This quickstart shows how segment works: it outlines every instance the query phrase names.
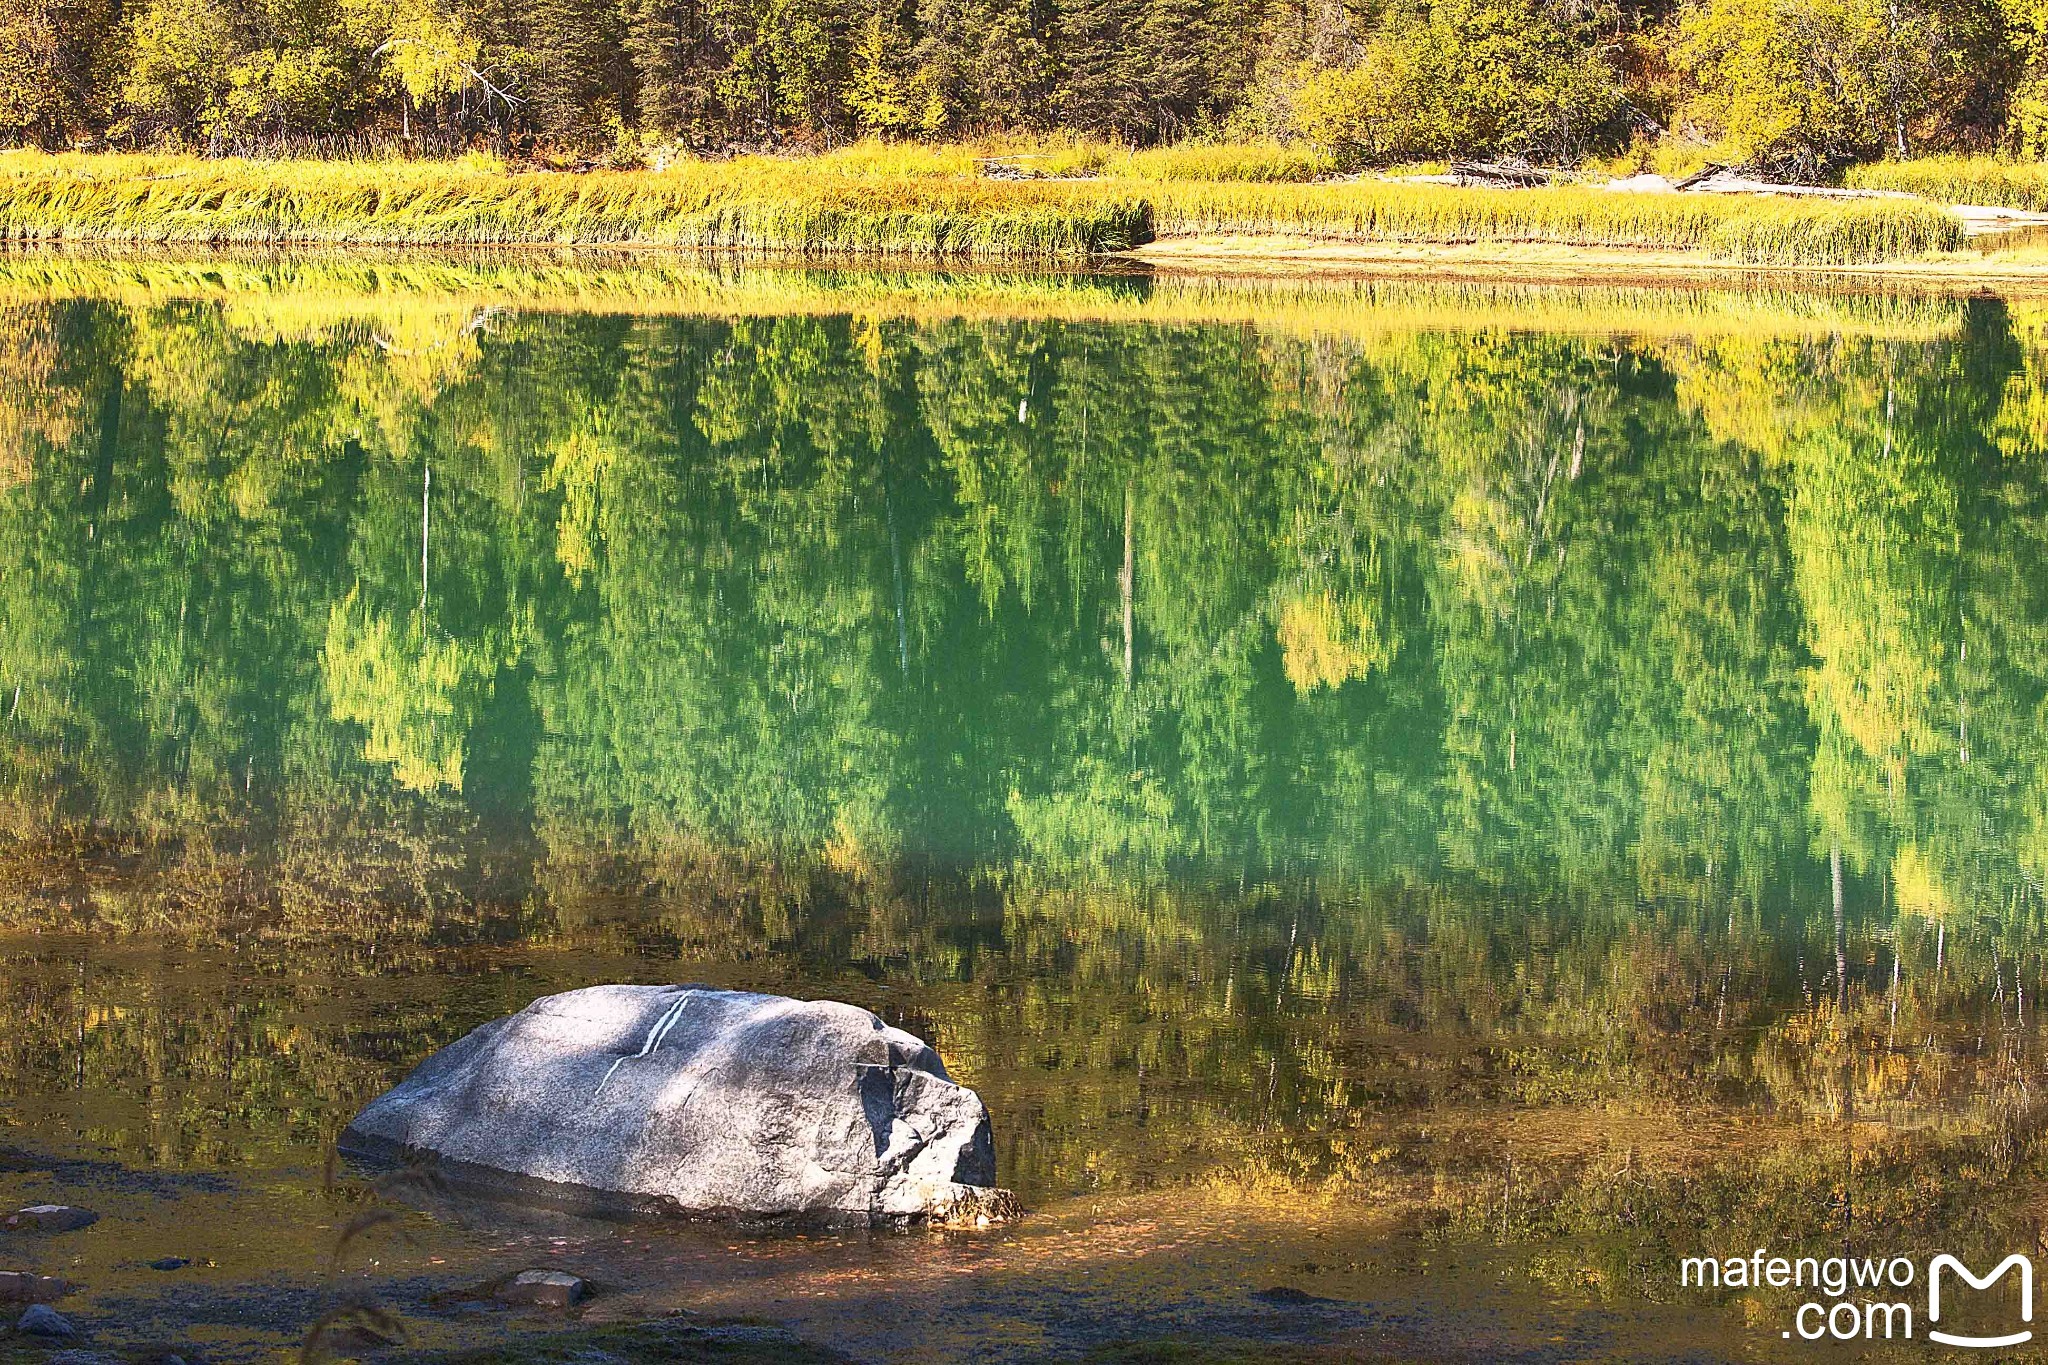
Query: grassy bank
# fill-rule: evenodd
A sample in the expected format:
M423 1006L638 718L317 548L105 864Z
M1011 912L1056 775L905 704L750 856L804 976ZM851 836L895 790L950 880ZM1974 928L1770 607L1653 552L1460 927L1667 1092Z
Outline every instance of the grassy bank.
M1837 201L1622 193L1580 185L1526 190L1463 188L1442 185L1354 181L1311 185L1279 184L1175 183L1160 185L1151 195L1155 231L1160 237L1281 234L1371 243L1549 243L1587 247L1679 250L1746 264L1839 265L1909 259L1964 246L1962 225L1935 207L1898 201Z
M641 245L767 253L1044 262L1083 259L1163 239L1221 235L1288 236L1361 244L1534 244L1694 253L1706 260L1783 266L1865 264L1922 258L1963 247L1962 227L1939 208L1902 201L1840 202L1626 194L1581 186L1511 191L1365 180L1302 182L1307 166L1283 149L1183 148L1115 156L1086 148L1013 158L1032 178L992 178L971 148L901 149L869 144L814 158L685 162L666 169L580 172L513 171L485 162L251 162L154 156L0 155L0 234L13 241L103 241L221 245L341 244L406 246L476 244ZM1101 164L1064 166L1060 155Z
M1844 178L1851 187L1903 191L1943 203L1994 205L2037 212L2048 211L2048 163L2017 162L1984 157L1966 158L1939 157L1902 162L1882 162L1850 167Z
M763 252L883 254L916 258L1069 259L1122 249L1151 239L1148 206L1130 193L1102 192L1095 183L877 176L815 170L798 161L693 162L664 171L512 172L477 163L203 161L189 158L15 155L0 162L0 232L15 241L74 240L220 244L349 243L400 245L503 244L629 244Z

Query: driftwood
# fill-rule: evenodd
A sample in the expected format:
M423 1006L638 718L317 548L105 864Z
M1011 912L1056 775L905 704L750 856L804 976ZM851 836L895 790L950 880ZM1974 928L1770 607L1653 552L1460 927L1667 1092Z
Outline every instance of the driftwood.
M1529 188L1546 186L1552 183L1557 173L1522 161L1484 162L1468 161L1454 161L1451 166L1451 176L1454 182L1461 185L1507 188Z
M1676 190L1698 194L1725 194L1815 198L1845 200L1910 199L1917 197L1903 191L1841 187L1775 180L1747 173L1741 168L1711 168L1684 179L1673 186Z
M1673 189L1680 191L1690 190L1704 182L1730 172L1733 168L1723 164L1709 162L1699 170L1673 183Z
M978 175L985 179L1016 180L1042 178L1041 173L1020 163L1048 159L1042 154L1012 154L1003 156L977 157L972 159Z

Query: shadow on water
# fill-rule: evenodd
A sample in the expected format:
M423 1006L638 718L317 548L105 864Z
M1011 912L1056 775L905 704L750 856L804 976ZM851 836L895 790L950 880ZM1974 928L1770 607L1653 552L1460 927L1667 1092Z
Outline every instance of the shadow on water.
M107 1216L81 1247L82 1317L172 1322L232 1358L296 1336L346 1280L398 1308L430 1344L507 1329L455 1291L544 1257L605 1284L591 1320L668 1312L761 1313L870 1358L1106 1350L1119 1335L1304 1342L1482 1358L1775 1349L1780 1307L1679 1291L1676 1258L1768 1247L1879 1252L2035 1244L2043 876L2048 874L2048 490L2043 487L2048 310L2021 302L1432 287L966 281L678 270L583 281L607 311L579 311L565 273L248 284L71 261L11 290L0 323L0 1124L29 1157L0 1168L0 1194L94 1198ZM691 980L855 1001L931 1040L995 1113L1002 1173L1033 1216L985 1237L765 1237L716 1227L537 1226L500 1210L386 1203L323 1290L327 1251L364 1204L318 1178L332 1133L429 1051L543 993L607 980ZM146 1260L188 1256L210 1304L174 1311Z

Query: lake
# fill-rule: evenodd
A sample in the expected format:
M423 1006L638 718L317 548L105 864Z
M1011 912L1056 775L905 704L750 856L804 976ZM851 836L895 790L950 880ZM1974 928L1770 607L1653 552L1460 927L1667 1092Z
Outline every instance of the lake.
M193 261L11 255L0 273L0 1197L89 1204L103 1221L67 1241L0 1238L0 1264L81 1281L63 1309L121 1348L174 1339L234 1361L292 1345L339 1294L373 1294L427 1345L532 1328L450 1303L449 1289L531 1263L563 1264L600 1282L591 1321L675 1310L758 1315L866 1360L1098 1355L1157 1340L1491 1359L1772 1357L1802 1293L1708 1294L1678 1285L1680 1257L2033 1248L2048 1200L2039 1095L2048 824L2048 303L2015 298L1401 281L892 274L485 257ZM325 1169L338 1128L430 1051L543 993L609 980L700 981L856 1002L928 1039L993 1111L1001 1173L1031 1213L989 1234L775 1235L724 1228L585 1224L369 1186L375 1172ZM368 1206L400 1215L335 1243Z

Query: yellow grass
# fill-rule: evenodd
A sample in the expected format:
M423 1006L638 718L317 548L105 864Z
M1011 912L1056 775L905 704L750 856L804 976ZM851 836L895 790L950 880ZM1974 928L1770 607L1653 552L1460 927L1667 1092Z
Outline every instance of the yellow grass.
M1944 203L1996 206L2048 212L2048 163L2015 161L1982 157L1947 157L1852 166L1844 179L1851 187L1905 191Z
M222 244L326 243L433 244L637 244L801 254L825 252L939 258L1063 259L1119 250L1151 237L1143 201L1090 184L996 181L963 176L881 176L818 169L802 161L756 158L720 163L689 161L663 171L514 172L466 163L258 162L146 156L46 156L15 152L0 158L0 232L14 240L82 240Z
M1898 201L1846 201L1623 193L1585 186L1516 190L1356 181L1305 185L1192 183L1164 185L1151 192L1154 231L1161 237L1272 233L1363 242L1503 242L1558 243L1590 247L1677 249L1745 263L1840 265L1910 258L1963 247L1961 223L1937 208Z
M1961 224L1939 208L1902 201L1849 202L1626 194L1585 187L1495 190L1366 181L1316 182L1183 177L1288 171L1285 148L1182 148L1107 157L1093 177L1000 179L977 173L976 150L870 144L819 157L687 161L662 169L576 173L510 170L474 159L455 163L210 161L166 156L0 155L0 233L15 241L106 241L208 244L581 244L646 245L805 255L847 254L939 259L1072 260L1123 250L1163 237L1231 234L1303 236L1361 243L1526 243L1693 252L1711 260L1792 265L1838 265L1914 259L1962 247ZM1059 153L1091 158L1101 149L1077 146Z

